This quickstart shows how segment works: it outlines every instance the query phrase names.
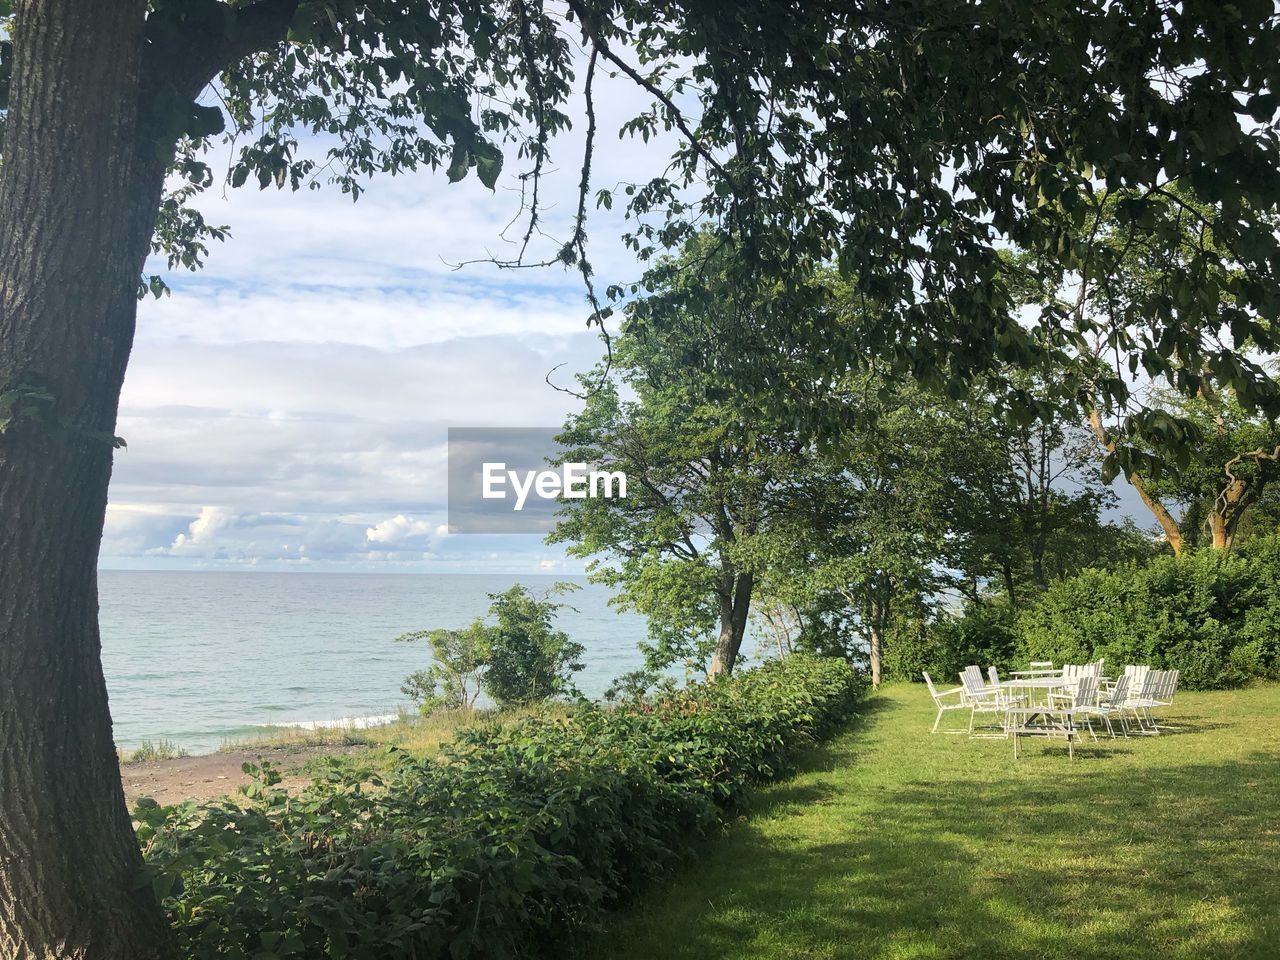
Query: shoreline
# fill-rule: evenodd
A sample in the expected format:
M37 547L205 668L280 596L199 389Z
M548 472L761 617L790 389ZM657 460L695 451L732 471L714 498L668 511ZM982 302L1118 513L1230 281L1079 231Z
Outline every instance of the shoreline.
M545 715L561 708L549 707L517 709L505 713L484 709L437 712L425 717L404 714L392 722L358 728L335 727L274 729L259 739L231 743L210 753L120 762L121 778L128 804L147 796L166 806L189 799L207 801L234 793L250 779L241 766L265 760L276 766L282 775L282 785L291 790L307 785L313 777L304 769L310 762L327 757L345 757L362 752L368 755L373 766L387 762L380 752L393 745L415 755L431 755L453 739L460 727L489 722L503 723L528 715Z
M288 789L300 788L310 782L311 776L297 769L310 760L330 756L345 756L369 748L363 744L328 743L251 747L159 760L148 760L121 764L121 779L127 803L131 808L138 799L148 797L165 806L188 800L207 801L236 793L237 789L251 781L242 768L243 764L265 760L279 767L283 776L280 784Z

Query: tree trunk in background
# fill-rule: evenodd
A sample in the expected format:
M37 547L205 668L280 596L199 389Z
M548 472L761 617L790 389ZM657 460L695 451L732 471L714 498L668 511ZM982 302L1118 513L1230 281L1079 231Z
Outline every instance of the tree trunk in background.
M1209 514L1209 525L1212 538L1212 547L1216 550L1225 552L1230 550L1233 545L1235 524L1230 522L1216 510L1211 510Z
M165 168L156 146L139 137L140 67L146 0L26 0L18 5L10 106L0 171L0 390L31 390L33 400L13 411L0 441L0 959L11 960L149 960L173 956L172 937L149 887L137 885L142 861L123 797L101 664L97 616L96 559L103 527L119 394L134 334L137 284L152 233Z
M1013 572L1010 564L1007 561L1002 564L1002 571L1006 592L1009 598L1010 606L1012 610L1017 610L1017 604L1016 587Z
M869 663L873 687L877 688L881 685L882 671L882 655L883 633L882 627L877 623L873 623L870 628L869 649Z
M869 666L873 687L878 688L882 681L882 664L884 636L888 618L888 604L880 601L872 601L868 645Z
M753 574L748 572L725 577L731 585L730 590L722 590L720 596L720 632L707 675L708 680L723 674L730 674L736 662L745 634L749 613L754 580Z
M1180 556L1184 547L1181 532L1178 524L1161 501L1149 492L1141 476L1136 471L1127 475L1127 480L1134 488L1143 502L1152 513L1162 529L1175 556ZM1088 412L1089 423L1098 439L1109 452L1113 452L1115 448L1114 442L1108 440L1100 416L1096 408L1091 408Z

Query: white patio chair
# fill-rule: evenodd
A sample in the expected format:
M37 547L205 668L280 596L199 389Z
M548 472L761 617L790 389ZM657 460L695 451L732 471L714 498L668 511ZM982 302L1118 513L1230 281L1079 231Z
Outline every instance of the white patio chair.
M1168 730L1173 728L1166 725L1162 728L1155 718L1154 710L1170 706L1176 691L1180 671L1173 670L1163 671L1150 671L1150 683L1141 696L1137 705L1146 719L1152 733L1158 734L1163 729Z
M1032 671L1041 670L1051 670L1055 667L1052 661L1030 661L1027 668Z
M1079 680L1087 674L1088 668L1084 666L1075 664L1064 664L1062 670L1063 689L1049 692L1047 696L1050 705L1061 707L1069 707L1074 702L1075 690Z
M1125 667L1125 674L1130 675L1130 693L1133 694L1141 690L1146 681L1147 676L1151 671L1151 667L1144 665L1129 665Z
M1103 719L1112 738L1116 736L1111 717L1116 716L1120 721L1124 736L1128 738L1128 723L1123 713L1128 695L1129 675L1122 675L1115 683L1107 695L1099 695L1096 703L1082 705L1075 707L1075 713L1087 716L1099 716Z
M938 711L931 733L936 733L944 714L948 710L969 709L969 705L964 699L964 687L960 686L942 691L937 689L928 672L923 672L923 676ZM959 699L953 702L948 702L944 698L955 695L960 695ZM948 732L961 732L957 730Z
M964 697L970 707L971 713L968 733L972 736L977 713L987 713L1000 714L1002 718L1001 728L1003 737L1005 707L1000 698L1000 688L987 685L978 666L972 665L961 671L960 676L964 689Z
M1002 685L996 666L989 666L988 671L989 688L993 690L998 701L1006 709L1024 701L1025 697L1013 694L1010 689Z
M1082 675L1078 679L1074 688L1071 692L1068 707L1071 712L1073 720L1078 717L1083 718L1084 726L1096 742L1097 736L1092 724L1091 717L1098 709L1098 678L1088 675Z
M1159 730L1150 711L1153 706L1161 705L1155 701L1155 693L1162 679L1162 672L1146 667L1135 667L1133 673L1129 674L1131 681L1123 708L1132 714L1138 726L1138 733L1146 735L1158 735ZM1135 688L1133 681L1134 677L1138 678L1138 684Z

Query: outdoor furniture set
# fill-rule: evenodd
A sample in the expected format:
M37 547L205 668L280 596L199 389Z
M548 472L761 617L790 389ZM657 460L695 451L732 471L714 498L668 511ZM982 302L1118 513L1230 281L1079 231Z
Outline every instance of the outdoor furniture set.
M995 737L1012 739L1015 758L1019 755L1019 738L1027 736L1061 737L1067 742L1069 756L1074 757L1074 745L1082 730L1097 741L1096 723L1104 727L1109 735L1157 735L1162 731L1153 711L1170 706L1177 689L1179 671L1156 670L1146 666L1126 666L1119 677L1104 676L1104 660L1082 665L1068 664L1056 669L1050 662L1036 662L1002 680L993 665L984 676L978 665L966 667L960 674L961 686L939 691L927 671L923 675L938 712L931 732L936 733L947 711L969 711L968 734L972 737ZM980 715L990 715L997 723L974 731Z

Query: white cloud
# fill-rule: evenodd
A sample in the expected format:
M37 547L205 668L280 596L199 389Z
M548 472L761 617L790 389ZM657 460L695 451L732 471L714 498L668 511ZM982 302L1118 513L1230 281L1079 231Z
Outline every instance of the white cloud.
M471 179L453 186L431 172L377 180L356 204L335 191L213 190L197 202L209 223L231 225L232 239L212 246L207 267L197 274L147 267L167 275L174 296L143 303L117 431L130 445L117 455L102 554L110 564L407 565L432 569L547 570L548 548L536 537L446 536L446 427L451 426L555 426L580 402L543 382L557 364L556 383L568 385L600 359L602 344L585 327L587 313L580 275L558 267L512 272L482 264L452 269L462 259L512 256L520 225L501 236L519 202L514 160L493 193ZM641 151L611 135L647 98L624 82L597 100L600 134L593 164L600 188L653 176L666 162L663 146ZM545 237L535 237L533 258L552 256L572 230L583 131L559 138L557 171L543 184ZM634 280L642 270L619 240L625 228L620 204L590 214L591 259L599 285Z
M178 534L173 541L171 549L175 552L187 547L202 546L207 545L218 531L232 525L236 519L236 515L224 507L204 506L200 513L190 524L187 532Z
M439 527L423 520L412 520L401 513L395 516L382 521L366 530L366 537L370 542L391 545L398 545L409 539L430 538Z

